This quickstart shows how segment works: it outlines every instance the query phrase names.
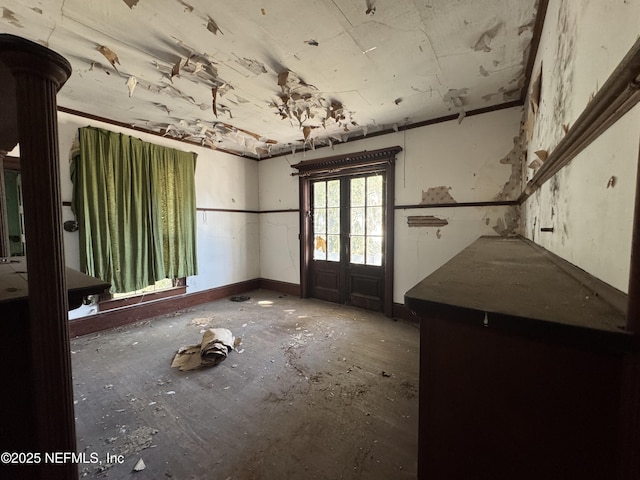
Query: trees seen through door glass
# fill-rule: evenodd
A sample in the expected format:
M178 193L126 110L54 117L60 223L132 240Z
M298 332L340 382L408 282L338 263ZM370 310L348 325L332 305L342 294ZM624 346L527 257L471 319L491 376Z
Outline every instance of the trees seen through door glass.
M382 266L383 230L383 177L378 175L356 177L313 182L313 203L312 207L314 244L314 260L319 260L339 262L341 258L341 181L350 182L344 186L348 188L348 206L348 221L343 235L344 241L349 241L349 250L348 261L353 264Z
M340 261L340 180L332 180L330 181L318 181L313 184L313 210L314 232L314 260Z
M383 187L382 176L378 175L364 177L352 178L350 188L351 195L350 216L350 238L351 242L350 249L350 263L382 266L383 213Z

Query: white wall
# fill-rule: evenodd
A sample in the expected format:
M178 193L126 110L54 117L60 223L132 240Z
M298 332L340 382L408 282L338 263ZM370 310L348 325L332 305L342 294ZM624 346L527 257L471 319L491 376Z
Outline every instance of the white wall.
M396 172L396 205L413 205L422 203L422 192L432 187L450 187L449 194L458 202L492 201L499 196L512 174L511 166L501 162L514 147L514 137L518 135L522 112L520 107L465 118L462 124L452 121L352 142L292 155L259 161L261 211L298 208L298 179L289 175L295 170L289 166L300 161L365 150L371 150L399 145L404 149L397 155ZM457 207L432 209L396 209L395 237L394 302L404 303L404 293L480 236L497 234L494 228L509 211L509 207ZM261 218L261 277L299 284L299 213L262 213ZM434 215L448 220L449 224L441 228L407 227L408 215ZM520 192L516 189L505 192L504 199L514 199ZM519 174L520 166L516 164L516 173Z
M214 209L258 211L258 167L255 161L153 135L143 133L59 112L58 120L61 167L61 191L63 201L71 201L72 189L69 167L69 159L78 128L89 125L138 137L145 141L186 151L195 151L198 155L196 169L196 200L198 209ZM188 293L252 279L259 277L259 248L260 227L257 213L209 211L199 210L197 214L197 250L199 275L187 278ZM79 246L78 233L64 232L66 265L79 269ZM64 220L74 219L70 207L63 207Z
M523 207L522 234L618 289L627 292L628 284L632 221L640 130L640 107L638 105L530 197ZM534 150L547 150L550 154L565 134L563 126L570 127L584 110L590 99L604 83L636 40L640 31L640 0L614 2L551 0L534 69L542 71L541 101L528 150L528 162L532 161ZM540 227L554 227L554 233L540 232ZM534 172L526 168L525 174L529 180ZM615 177L615 186L607 186L611 177Z
M298 178L290 175L295 171L291 166L301 160L303 156L299 154L294 156L290 155L263 160L258 163L259 175L259 200L261 213L260 218L260 270L262 278L298 284L300 280L299 216L298 212L282 212L268 213L279 210L297 210L299 206L299 197Z

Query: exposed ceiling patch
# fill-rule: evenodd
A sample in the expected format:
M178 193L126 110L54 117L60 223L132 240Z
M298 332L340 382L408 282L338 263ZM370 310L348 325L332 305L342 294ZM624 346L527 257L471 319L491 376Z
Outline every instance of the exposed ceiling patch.
M123 0L126 5L131 9L138 4L139 0Z

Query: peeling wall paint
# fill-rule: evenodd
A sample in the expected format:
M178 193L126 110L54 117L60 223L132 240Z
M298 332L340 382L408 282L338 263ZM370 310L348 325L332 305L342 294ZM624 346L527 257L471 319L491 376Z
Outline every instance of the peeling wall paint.
M531 196L522 206L520 233L619 290L626 291L628 287L632 215L638 156L640 109L637 105ZM540 72L540 82L535 81L529 90L528 111L525 127L530 136L523 176L525 181L529 180L562 138L637 39L640 14L640 0L629 0L622 2L585 2L578 4L565 0L550 0L545 25L533 71ZM611 177L616 177L615 188L610 187Z
M527 150L526 131L522 128L519 135L513 138L513 147L499 162L504 165L509 165L511 168L511 173L508 180L504 184L494 199L499 201L506 200L516 200L522 191L522 173L525 162Z
M199 156L196 178L198 207L247 210L281 210L277 212L263 214L197 211L199 275L188 279L189 292L197 291L260 277L299 284L299 245L298 178L291 176L291 164L303 159L324 157L321 152L283 156L256 162L205 148L193 147ZM516 108L468 118L461 126L454 121L337 146L336 154L401 145L404 150L398 155L396 169L396 203L413 203L427 181L448 184L467 199L470 194L481 193L486 200L505 179L504 166L495 160L517 132L521 110ZM396 251L394 279L394 302L404 303L404 292L482 235L496 235L492 225L507 217L506 207L434 208L433 216L447 222L446 227L412 228L407 225L407 216L420 216L424 210L397 211L395 229ZM177 144L169 137L163 139L59 112L59 143L63 158L67 158L78 128L87 125L138 135L144 140L185 150L183 144ZM488 176L499 173L501 178L485 189L470 190L466 177L474 178L468 171L474 163L477 171L484 164ZM64 245L67 264L74 269L79 267L78 236L65 231ZM63 200L70 200L72 189L67 162L61 162L61 187ZM620 192L625 184L621 178L614 189L609 187L608 192ZM63 220L73 220L70 208L63 207ZM456 157L466 160L456 165ZM425 151L434 153L425 157Z
M520 215L520 210L519 206L510 206L504 211L503 215L497 218L496 223L492 228L499 235L504 237L509 236L514 236L519 233Z
M422 197L421 204L429 205L430 204L443 204L458 203L449 192L453 188L449 186L439 186L437 187L431 187L427 189L427 191L422 190Z
M512 169L499 161L513 146L513 138L518 134L522 113L521 107L467 118L461 125L454 121L386 135L368 138L351 143L336 145L333 155L400 145L404 150L397 155L395 175L395 205L414 205L418 197L430 204L441 202L448 203L475 201L490 201L510 177ZM483 234L497 236L495 227L504 235L512 234L516 224L512 214L506 206L492 207L465 207L431 208L426 216L424 208L395 211L395 249L394 302L403 303L405 292ZM299 244L296 239L299 232L299 219L298 212L261 213L261 271L264 278L294 283L299 283ZM302 153L259 161L260 193L260 209L265 210L298 209L298 179L291 176L290 164L327 156L327 152L309 151ZM432 216L435 220L426 221L443 225L418 229L409 225L410 217L423 218ZM287 265L281 270L279 265Z

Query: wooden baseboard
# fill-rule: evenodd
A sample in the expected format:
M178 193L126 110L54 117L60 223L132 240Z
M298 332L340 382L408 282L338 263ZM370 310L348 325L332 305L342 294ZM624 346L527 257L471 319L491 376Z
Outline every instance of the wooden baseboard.
M75 337L98 332L122 326L158 316L164 315L209 302L259 289L264 289L295 296L300 296L300 285L292 283L262 278L258 278L246 281L193 293L176 295L133 305L128 305L100 312L96 314L72 320L69 323L70 336ZM416 321L416 318L410 310L402 304L393 303L393 318Z
M294 296L300 296L300 285L292 283L273 280L262 278L260 280L260 288L282 293Z
M150 318L171 313L197 305L261 288L261 279L256 279L249 280L189 294L184 294L114 309L72 320L69 323L70 336L74 337L89 334L125 325Z
M418 321L418 317L407 307L403 304L395 303L393 305L393 312L392 314L393 318L411 321Z

